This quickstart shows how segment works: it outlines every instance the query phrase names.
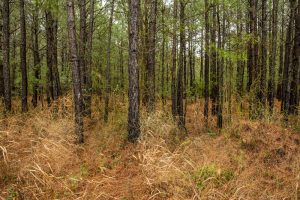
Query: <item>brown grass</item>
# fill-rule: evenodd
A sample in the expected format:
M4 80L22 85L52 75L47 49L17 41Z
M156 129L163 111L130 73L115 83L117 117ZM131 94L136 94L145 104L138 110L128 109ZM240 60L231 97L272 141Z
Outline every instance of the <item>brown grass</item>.
M141 128L142 132L140 141L135 146L126 142L127 105L121 101L112 102L110 119L108 124L103 123L101 110L96 100L93 107L94 112L93 120L85 120L85 133L86 141L84 145L78 145L74 144L72 103L71 98L67 97L63 100L65 109L61 109L54 115L51 108L39 108L23 115L19 114L10 115L0 120L0 199L118 199L122 200L131 199L226 199L289 199L296 200L300 198L300 158L299 145L300 141L299 126L299 119L293 118L289 127L283 127L280 123L280 115L276 115L263 121L248 121L245 113L233 108L232 123L226 114L225 119L225 128L221 133L214 127L215 119L210 118L210 129L203 128L203 107L202 102L192 103L188 108L187 123L188 135L178 129L169 114L160 110L148 116L142 111Z

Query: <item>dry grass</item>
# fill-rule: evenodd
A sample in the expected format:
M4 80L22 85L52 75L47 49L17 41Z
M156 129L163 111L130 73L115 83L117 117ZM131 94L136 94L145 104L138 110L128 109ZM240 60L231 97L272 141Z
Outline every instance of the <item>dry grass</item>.
M72 109L71 99L67 96L64 100L64 108L55 114L49 109L40 108L23 115L13 115L0 119L0 199L118 199L123 200L130 199L225 199L287 199L296 200L300 198L300 156L299 147L300 139L299 128L299 119L292 119L291 127L285 128L278 124L281 116L276 116L261 122L253 122L246 120L244 113L233 109L232 123L229 123L229 117L225 116L226 126L221 133L212 126L208 129L203 128L202 103L194 103L188 107L187 126L189 131L187 135L179 130L166 112L158 111L149 116L144 113L141 122L142 135L138 145L126 144L127 107L121 100L112 102L110 122L103 125L102 114L96 101L93 110L97 110L92 119L85 122L86 144L79 146L74 143ZM214 119L210 119L210 124L214 124Z

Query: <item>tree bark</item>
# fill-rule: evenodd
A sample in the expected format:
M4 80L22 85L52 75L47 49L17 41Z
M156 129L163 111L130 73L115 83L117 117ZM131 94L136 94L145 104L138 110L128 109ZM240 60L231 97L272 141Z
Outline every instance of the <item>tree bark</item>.
M110 70L111 60L111 45L112 29L113 23L114 5L114 0L112 0L111 5L111 7L108 32L108 41L106 62L106 78L105 101L105 102L104 121L107 122L108 120L109 98L111 87L111 77L110 73L111 69Z
M81 84L80 69L78 57L77 52L78 52L77 47L76 31L75 22L75 17L74 4L73 0L68 0L67 3L68 26L69 40L70 55L72 66L72 70L73 88L74 96L75 118L75 130L77 137L77 142L79 143L83 143L84 141L83 130L82 103L82 93Z
M283 94L281 107L284 114L284 120L287 121L290 107L291 86L292 72L291 62L292 58L291 51L292 53L292 39L294 22L295 10L295 6L296 0L290 0L290 12L289 23L288 28L286 33L285 54L284 69L283 73L282 86L282 94Z
M129 87L128 97L129 97L128 120L128 140L131 142L136 142L140 134L139 113L139 78L138 55L138 26L139 12L138 14L139 6L139 0L128 0L129 6L129 63L128 67Z
M38 5L35 5L35 9L33 15L33 19L32 36L32 43L33 49L32 47L34 64L33 70L34 72L34 77L35 79L33 85L33 92L32 103L34 107L37 107L38 101L39 83L41 78L40 71L40 63L39 44L39 28L38 9Z
M210 47L209 40L209 5L208 0L205 0L205 55L204 80L204 91L205 101L204 110L205 126L208 127L208 117L209 99L209 63L210 65L209 58L209 45Z
M20 10L20 32L21 36L20 43L20 66L22 78L22 112L27 112L28 110L27 100L28 90L27 70L26 57L26 32L25 13L25 5L24 0L20 0L19 2Z
M4 95L5 111L10 113L11 109L11 95L10 76L10 4L9 0L4 0L3 3L3 71L4 91Z
M173 11L173 25L172 46L172 60L171 79L171 89L172 107L172 114L174 118L177 114L177 110L176 106L177 104L176 99L176 75L177 57L177 22L176 24L177 17L177 13L178 1L176 0L174 0Z
M300 61L299 62L300 56L300 1L298 1L297 6L297 8L295 8L295 29L294 44L293 51L292 70L292 74L291 89L290 106L289 113L292 114L297 115L298 113L299 99L299 89Z
M278 9L278 0L273 0L272 5L272 17L271 34L272 36L271 41L269 67L269 74L268 95L269 109L270 113L273 113L274 106L275 86L275 72L276 66L277 46L277 37Z
M185 123L184 116L184 106L183 102L184 94L184 67L185 47L185 18L185 12L184 14L185 6L183 0L180 0L180 21L179 19L180 27L180 42L179 61L178 71L177 80L177 108L178 122L180 127L184 127L185 126L184 121Z
M155 71L156 41L156 25L157 5L157 0L151 0L150 8L149 27L148 49L148 53L146 71L146 84L144 89L146 90L146 107L148 112L153 112L155 109Z
M267 86L266 87L267 80L266 82L267 68L267 51L268 47L267 36L268 35L267 30L267 0L262 0L262 13L261 32L261 54L260 79L259 96L260 104L259 109L260 109L259 113L260 117L262 116L265 109L266 101L266 94L267 94L266 90Z

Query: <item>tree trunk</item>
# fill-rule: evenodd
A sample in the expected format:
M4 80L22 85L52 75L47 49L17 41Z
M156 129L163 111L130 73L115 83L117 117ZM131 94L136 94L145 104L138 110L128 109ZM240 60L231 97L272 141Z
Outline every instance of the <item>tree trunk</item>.
M33 19L32 36L32 43L33 49L32 47L33 53L34 66L33 68L35 81L34 79L33 90L33 92L32 103L34 107L37 107L38 100L39 84L41 78L40 71L40 63L39 44L39 36L38 38L39 30L38 11L38 5L35 5L35 9L33 15Z
M3 61L1 58L0 63L0 96L1 100L3 96L4 98L4 86L3 71ZM2 41L3 33L2 35L3 28L2 19L0 22L0 50L2 54L3 50L2 48L3 46L3 39ZM3 16L2 12L2 8L1 6L0 12L0 16Z
M177 26L176 22L177 18L177 13L178 1L176 0L174 0L173 11L173 26L172 45L172 60L171 79L171 89L172 107L172 114L174 118L177 114L177 110L176 106L177 104L176 99L176 74L177 56Z
M278 9L278 0L273 0L272 6L273 4L272 13L272 17L271 34L272 36L271 41L269 67L269 74L268 95L269 109L270 113L273 113L274 104L275 88L275 73L276 65L277 45L277 33Z
M283 94L281 107L284 114L284 118L287 122L288 118L288 114L290 106L290 99L292 71L291 63L292 55L291 56L292 48L292 40L293 30L295 11L295 0L290 0L290 12L289 23L288 28L286 34L285 55L284 67L282 83L282 94Z
M260 105L259 107L260 111L259 116L261 117L265 109L266 101L266 93L267 95L266 89L267 87L266 86L267 80L266 82L267 68L267 50L268 46L267 37L268 33L267 32L267 0L262 0L262 11L261 34L261 54L260 79L259 95Z
M217 81L218 85L217 86L218 91L217 94L217 125L220 130L223 126L223 68L224 58L223 58L219 55L218 55L217 74ZM223 35L221 35L221 23L219 13L220 13L219 4L218 7L217 15L218 29L218 49L224 49L225 45L225 38L224 40L225 32L225 22L223 25ZM223 2L223 14L225 11L224 10L224 0ZM223 16L223 18L225 18L224 13ZM222 39L223 37L223 41Z
M180 127L184 127L185 126L184 121L184 107L183 103L184 93L184 66L185 46L185 24L184 20L185 16L184 9L185 11L185 6L183 0L180 0L180 21L179 19L180 25L180 42L179 61L178 71L177 80L177 108L178 122Z
M91 118L92 111L91 108L92 94L91 96L92 90L92 81L91 77L92 65L92 59L93 41L94 23L94 8L95 2L94 0L90 0L90 16L89 23L88 42L88 60L86 68L87 77L86 78L87 86L89 89L90 94L86 96L86 102L88 106L87 107L86 114Z
M114 5L114 0L112 0L111 4L111 8L108 31L108 44L107 49L106 66L106 78L105 103L104 120L106 123L108 120L109 98L111 87L111 79L110 74L111 68L110 70L111 60L111 45L112 29L113 23Z
M21 36L20 43L20 66L22 78L22 112L27 112L28 110L27 100L28 90L27 72L26 59L26 34L25 15L25 5L24 0L20 0L19 2L20 10L20 32Z
M129 58L128 72L129 82L129 90L128 95L129 99L128 120L128 140L131 142L136 142L140 134L139 113L139 79L138 56L138 26L139 12L138 14L139 6L139 0L128 0L129 6Z
M77 137L77 142L79 143L83 143L84 141L83 130L82 103L82 93L81 84L80 69L78 57L77 52L77 45L76 32L75 21L74 16L75 18L74 4L73 0L68 0L67 5L68 24L69 40L70 56L72 65L72 69L73 89L74 95L75 117L75 130Z
M47 98L48 106L50 106L51 102L54 98L54 94L53 90L54 85L53 76L53 52L53 43L54 39L53 30L53 18L52 14L50 10L47 10L45 14L46 16L46 43L47 43L46 47L46 51L47 69L48 67L47 76Z
M210 65L209 58L209 48L210 44L209 43L209 5L208 0L205 0L205 57L204 80L204 91L205 101L204 110L205 126L208 127L208 118L209 100L209 63Z
M210 93L212 104L212 115L216 115L217 113L216 105L218 89L217 86L217 62L216 43L216 14L217 16L216 6L217 6L215 2L211 5L213 7L212 20L211 35L211 59L210 72L211 90L211 95Z
M155 58L156 52L155 54L156 46L156 25L157 5L157 0L151 0L150 11L149 24L149 28L148 49L148 53L146 71L146 84L144 89L147 91L146 106L148 112L153 112L155 109Z
M165 25L165 21L164 17L165 13L165 8L163 4L162 13L162 45L161 62L161 97L163 108L166 103L165 94L165 45L166 41L165 34L165 28L164 30Z
M300 56L300 1L298 1L297 6L297 8L295 8L295 30L294 43L293 52L292 71L292 76L291 89L290 106L289 113L292 114L298 114L299 98L299 76L300 60L299 62Z
M282 9L281 30L280 36L281 35L280 41L279 58L279 63L278 78L278 82L276 95L277 99L282 100L282 85L284 62L284 33L285 25L284 27L285 22L284 17L284 10L286 9Z
M4 95L5 111L10 113L11 109L11 95L10 76L10 27L10 4L9 0L4 0L3 3L3 71L4 91Z

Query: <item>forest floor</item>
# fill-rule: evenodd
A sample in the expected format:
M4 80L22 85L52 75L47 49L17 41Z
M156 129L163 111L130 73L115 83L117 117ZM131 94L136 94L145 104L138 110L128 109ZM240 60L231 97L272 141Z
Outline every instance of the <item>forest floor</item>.
M0 199L84 199L88 200L99 199L139 200L146 199L170 199L174 200L197 199L226 199L273 200L286 199L295 200L300 199L300 119L291 119L290 126L282 126L280 114L260 121L247 121L247 111L241 112L237 109L233 110L230 123L229 116L225 114L225 128L220 132L214 127L215 121L214 117L209 120L210 128L203 128L203 105L200 101L190 104L187 109L187 134L177 129L171 117L160 106L158 111L148 116L142 110L141 127L141 137L137 145L126 143L127 113L127 105L121 101L112 100L109 123L104 125L101 110L98 106L99 102L94 102L92 120L85 120L85 144L77 146L74 142L74 134L71 98L64 98L65 109L53 115L53 110L40 108L33 110L26 114L14 114L0 118Z

